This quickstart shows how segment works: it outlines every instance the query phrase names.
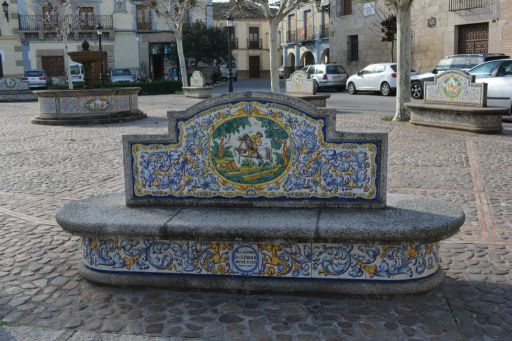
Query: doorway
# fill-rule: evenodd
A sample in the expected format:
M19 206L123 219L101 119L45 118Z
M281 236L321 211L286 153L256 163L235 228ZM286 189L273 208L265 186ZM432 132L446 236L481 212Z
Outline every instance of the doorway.
M260 56L249 56L249 77L252 78L259 78L260 76Z
M457 53L460 54L484 53L488 53L489 25L488 23L482 23L478 24L462 25L458 26L458 48Z

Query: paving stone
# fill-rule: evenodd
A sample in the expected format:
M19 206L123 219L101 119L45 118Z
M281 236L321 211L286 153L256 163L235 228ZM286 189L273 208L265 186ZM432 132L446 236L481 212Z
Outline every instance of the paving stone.
M244 320L240 317L236 315L222 315L221 317L220 315L219 321L225 323L238 323Z

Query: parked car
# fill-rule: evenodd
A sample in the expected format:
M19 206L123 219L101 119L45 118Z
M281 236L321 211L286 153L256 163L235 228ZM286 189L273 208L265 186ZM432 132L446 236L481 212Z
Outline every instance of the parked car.
M379 92L384 96L388 96L396 91L397 71L397 64L393 63L381 63L377 64L372 64L367 66L356 74L349 77L347 81L347 89L349 93L353 95L358 91L368 91Z
M475 82L480 83L487 83L487 105L490 106L500 107L512 109L512 59L505 59L503 60L497 60L483 63L473 68L468 71L470 74L475 76Z
M22 79L23 80L28 81L29 87L32 88L47 88L50 84L51 86L52 82L51 77L48 76L44 70L32 70L30 71L25 71L24 75Z
M228 64L227 62L222 62L220 65L221 78L227 80L229 75ZM236 63L233 61L231 65L232 71L232 76L234 81L237 81L237 72Z
M328 88L335 88L341 91L345 89L345 86L348 75L342 65L336 64L314 64L303 67L301 70L307 73L308 77L309 78L314 80L314 85L318 90Z
M509 58L510 57L503 54L460 54L458 55L454 55L448 56L442 59L431 72L419 74L411 78L411 94L413 98L418 99L423 98L424 92L423 93L424 86L424 82L429 81L433 81L436 74L455 69L468 70L482 63L489 61Z
M84 82L84 78L83 65L79 63L70 63L70 70L72 81L73 83L80 82Z
M129 69L112 69L110 73L110 78L112 83L125 82L134 82L135 80L135 75L132 74Z

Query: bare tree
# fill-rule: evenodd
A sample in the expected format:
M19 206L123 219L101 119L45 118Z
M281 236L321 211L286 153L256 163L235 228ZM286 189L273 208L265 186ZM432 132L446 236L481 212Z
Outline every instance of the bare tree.
M271 91L276 92L280 92L278 66L279 68L279 58L278 53L279 43L277 38L278 26L281 21L287 17L290 13L303 4L317 2L310 0L282 0L278 1L272 0L235 0L235 7L241 8L252 4L260 7L263 15L269 24L269 41L270 63L271 87Z
M188 86L188 81L186 63L183 47L183 27L187 20L189 10L196 5L196 0L147 0L143 2L143 4L154 11L158 19L164 22L165 26L174 34L176 39L178 56L182 81L183 86ZM136 4L142 4L139 0Z
M36 7L37 3L34 1L32 5L34 13L41 13L41 23L44 34L54 32L62 39L64 51L64 58L65 70L69 89L73 89L73 84L69 65L71 60L68 54L69 50L68 41L69 36L78 28L80 21L77 5L77 1L69 0L44 0L39 3L43 8Z
M405 103L410 101L411 96L410 85L410 73L412 61L411 52L412 48L411 29L411 6L414 0L386 0L388 5L393 9L396 10L397 20L397 57L398 77L396 103L396 112L393 120L399 120L404 121L409 119L408 111L405 107Z

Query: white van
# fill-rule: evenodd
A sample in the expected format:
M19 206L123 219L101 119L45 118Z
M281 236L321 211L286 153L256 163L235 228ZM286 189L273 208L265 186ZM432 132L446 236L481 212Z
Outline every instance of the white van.
M70 71L73 83L80 82L84 82L84 78L83 65L79 63L72 62L71 64L70 62Z

